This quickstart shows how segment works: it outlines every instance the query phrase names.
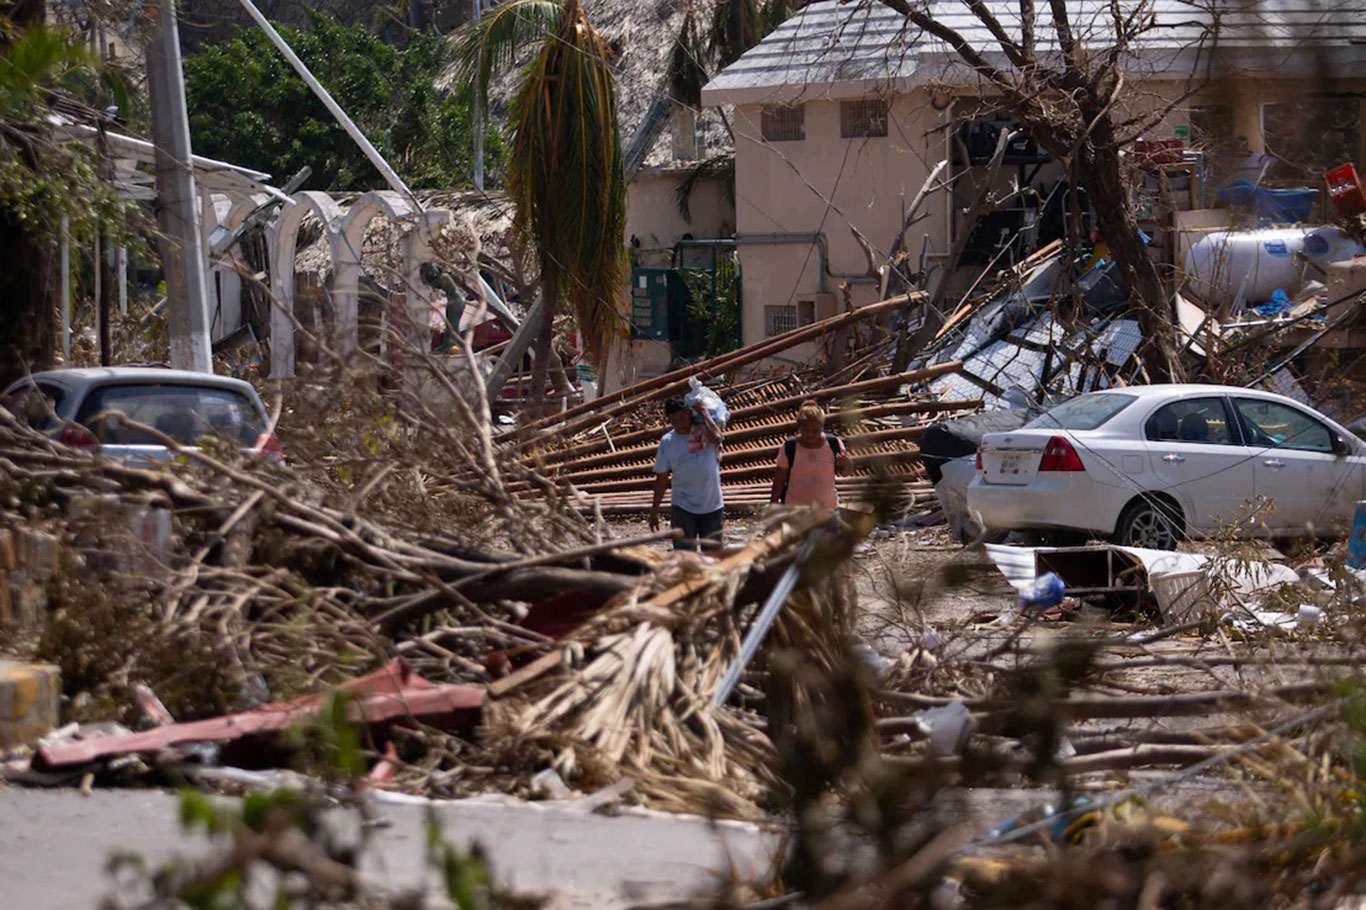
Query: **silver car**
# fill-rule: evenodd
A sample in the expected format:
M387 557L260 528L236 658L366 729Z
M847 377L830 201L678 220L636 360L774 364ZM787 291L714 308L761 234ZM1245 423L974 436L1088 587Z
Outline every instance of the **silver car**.
M113 414L122 413L130 421L153 428L183 446L195 446L203 437L214 436L280 463L284 456L279 442L269 431L266 410L254 387L242 380L198 372L140 367L60 369L35 373L12 384L0 397L0 405L38 429L71 446L96 449L104 456L129 461L166 460L172 451L157 437L127 425Z
M1238 533L1282 537L1342 535L1350 527L1357 502L1366 496L1366 444L1327 417L1289 398L1258 390L1214 385L1154 385L1095 392L1064 402L1016 431L984 435L978 455L977 475L967 490L968 505L987 529L1076 532L1113 538L1121 544L1171 550L1183 537L1207 535L1221 529L1236 529ZM1269 501L1273 510L1247 523L1255 499Z

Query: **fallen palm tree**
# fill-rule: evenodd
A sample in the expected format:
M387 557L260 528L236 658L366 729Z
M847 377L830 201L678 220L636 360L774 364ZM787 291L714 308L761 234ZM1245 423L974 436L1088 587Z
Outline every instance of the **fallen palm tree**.
M292 700L389 665L397 656L431 684L487 684L489 695L477 730L388 729L404 746L400 783L416 791L447 794L491 787L526 793L535 774L551 767L570 785L583 790L631 778L640 802L663 808L756 817L775 784L774 754L757 712L764 700L753 686L742 688L735 708L711 705L718 682L739 656L739 637L816 528L816 517L803 517L720 559L664 556L641 546L665 535L605 541L599 528L554 499L528 500L505 492L509 483L545 484L532 467L504 463L431 495L422 478L460 459L487 464L490 434L473 408L468 423L424 424L423 404L395 395L374 425L388 430L327 436L325 450L283 425L291 465L272 465L208 439L192 449L160 436L175 457L161 464L130 464L62 445L0 410L0 467L5 479L4 525L18 534L50 533L65 554L31 655L60 663L72 698L90 703L98 719L138 720L138 688L154 690L176 720L185 722ZM821 532L823 544L802 558L823 566L796 585L769 640L779 646L797 643L823 664L838 661L853 609L837 566L862 531ZM149 547L129 537L129 515L166 514L173 532ZM368 426L336 384L327 403ZM132 752L179 741L171 733L131 740ZM446 511L442 522L415 524L438 508ZM464 771L470 766L493 769L475 780ZM75 584L75 565L84 564L83 584ZM108 742L101 761L121 752Z
M548 767L567 785L587 791L627 781L636 800L659 809L760 818L778 783L776 756L754 706L764 701L752 687L739 708L717 707L713 699L726 672L740 657L740 642L759 601L770 595L778 574L790 566L803 542L814 532L823 541L810 555L804 582L786 601L767 644L776 648L800 647L814 664L831 667L840 661L854 612L843 575L828 570L845 558L859 532L847 527L836 533L820 530L810 518L780 526L761 539L718 560L687 560L670 564L642 580L640 587L620 596L564 639L523 653L523 665L491 683L475 754L516 792L529 793L532 776ZM471 780L445 777L446 786L430 786L447 768L427 767L410 783L443 794L463 793Z

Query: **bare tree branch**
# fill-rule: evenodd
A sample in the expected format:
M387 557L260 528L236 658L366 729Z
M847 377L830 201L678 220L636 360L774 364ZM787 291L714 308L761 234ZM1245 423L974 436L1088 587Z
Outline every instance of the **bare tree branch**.
M1066 6L1066 0L1050 0L1054 30L1058 37L1060 49L1066 62L1067 69L1075 71L1079 75L1082 68L1078 55L1078 47L1072 29Z
M1019 0L1019 6L1021 21L1021 46L1024 54L1032 60L1035 53L1035 33L1036 13L1034 0Z
M959 32L911 6L906 0L881 0L885 5L903 15L916 26L949 44L957 54L977 72L1003 91L1014 92L1014 82L998 69L990 64Z
M1009 61L1018 68L1025 68L1033 62L1030 58L1025 55L1019 44L1015 42L1005 30L999 21L982 0L967 0L968 7L985 27L990 31Z

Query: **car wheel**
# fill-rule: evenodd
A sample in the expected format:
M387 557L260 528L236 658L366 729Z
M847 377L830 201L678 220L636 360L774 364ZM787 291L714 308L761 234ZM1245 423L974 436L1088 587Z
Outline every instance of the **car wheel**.
M1182 538L1182 519L1172 506L1159 500L1143 499L1130 504L1121 515L1116 532L1116 540L1120 545L1151 549L1174 550Z
M960 543L966 546L978 543L996 544L1003 543L1011 532L998 530L994 531L985 530L975 523L970 527L959 528L956 535Z

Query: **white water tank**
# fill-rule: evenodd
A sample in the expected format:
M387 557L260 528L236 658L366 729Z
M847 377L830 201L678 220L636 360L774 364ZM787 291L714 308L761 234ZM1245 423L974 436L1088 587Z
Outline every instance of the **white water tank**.
M1185 258L1184 273L1193 292L1211 306L1231 305L1235 313L1245 304L1265 302L1279 288L1293 297L1301 285L1302 268L1296 257L1297 252L1321 267L1366 253L1366 248L1338 228L1333 226L1301 227L1270 228L1246 231L1222 231L1210 233L1192 245Z

